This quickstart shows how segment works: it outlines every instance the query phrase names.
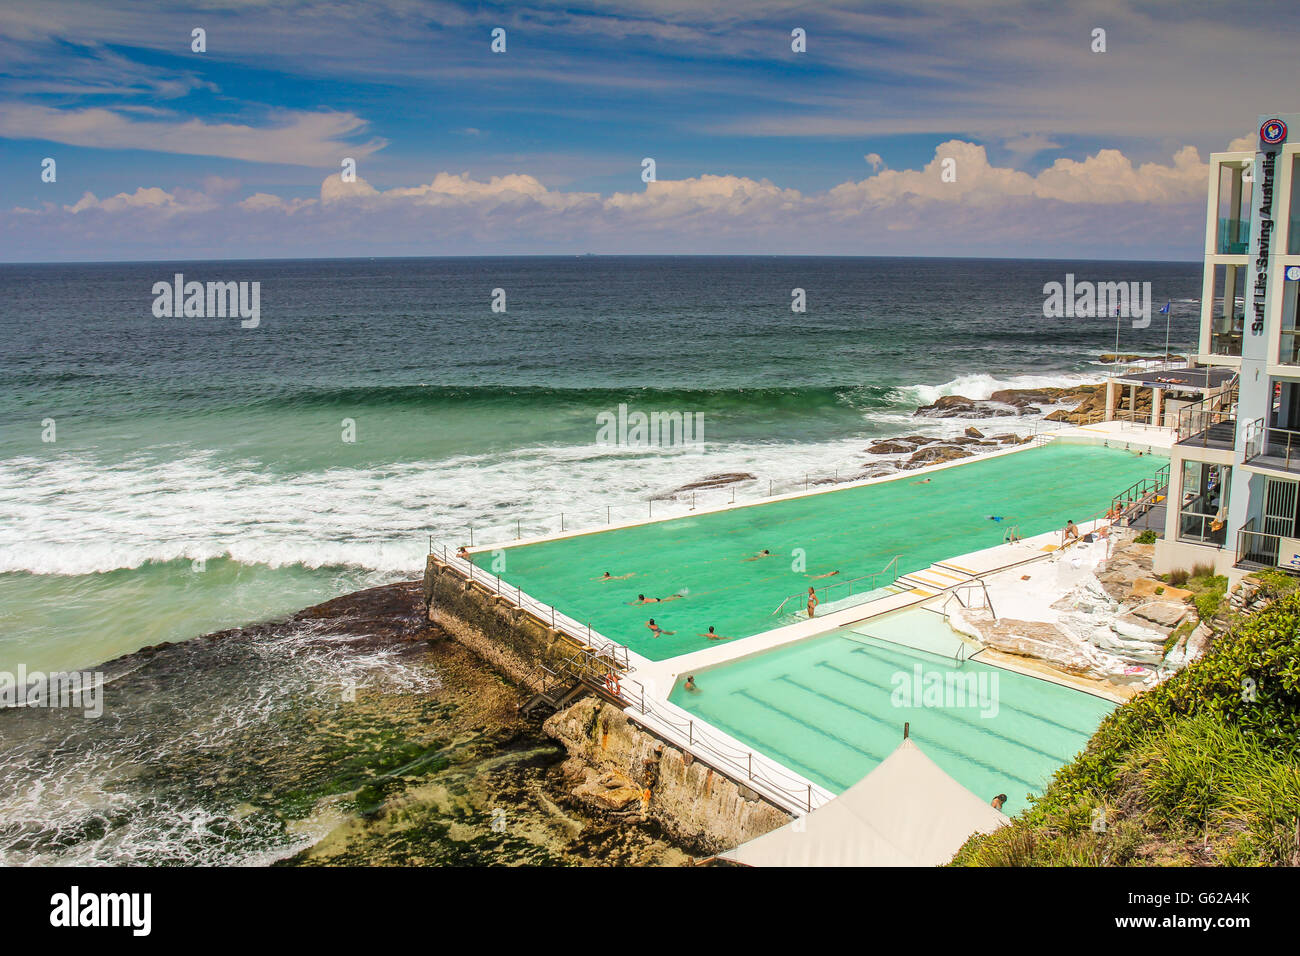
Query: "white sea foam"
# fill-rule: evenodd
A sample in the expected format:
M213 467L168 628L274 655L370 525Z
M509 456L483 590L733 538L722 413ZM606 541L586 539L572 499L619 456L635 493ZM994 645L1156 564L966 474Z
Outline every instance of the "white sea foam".
M1092 373L1079 373L1075 374L1023 375L1000 378L985 374L977 374L962 376L939 385L918 385L898 390L922 405L933 404L939 397L957 395L978 400L987 399L996 391L1007 389L1066 387L1099 383L1103 379L1100 375Z

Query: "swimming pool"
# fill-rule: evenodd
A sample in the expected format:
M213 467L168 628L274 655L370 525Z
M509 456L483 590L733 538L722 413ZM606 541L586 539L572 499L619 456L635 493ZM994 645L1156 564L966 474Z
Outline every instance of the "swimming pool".
M787 595L878 571L899 554L899 573L922 569L934 562L1001 543L1008 525L1017 524L1023 537L1061 528L1067 519L1081 520L1108 507L1111 498L1138 479L1150 476L1167 460L1104 447L1055 443L1010 454L987 457L929 473L925 485L911 472L895 479L819 494L474 554L475 562L537 598L651 659L662 660L711 645L704 635L711 624L723 638L739 639L786 623L772 613ZM638 593L655 598L683 595L666 603L636 604ZM645 625L651 617L666 633L656 639ZM748 561L766 548L773 556ZM599 580L606 570L616 579Z
M900 744L905 722L920 749L967 789L986 800L1001 792L1009 796L1004 810L1012 815L1026 806L1025 793L1040 794L1052 774L1080 751L1114 703L1083 692L972 660L959 662L947 651L959 642L940 615L918 607L693 674L698 691L686 692L680 680L669 700L837 794L865 776ZM904 646L875 635L903 636L913 646Z

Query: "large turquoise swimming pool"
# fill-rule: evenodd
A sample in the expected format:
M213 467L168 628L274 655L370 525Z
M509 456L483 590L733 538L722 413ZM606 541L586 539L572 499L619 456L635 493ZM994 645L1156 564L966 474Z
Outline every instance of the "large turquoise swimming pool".
M1024 537L1063 527L1067 519L1082 520L1109 507L1110 499L1138 479L1151 476L1166 460L1115 449L1056 443L1007 455L983 458L931 473L923 485L913 472L891 480L820 494L475 554L475 563L499 573L502 579L649 658L661 660L710 645L706 630L736 640L788 622L772 615L784 598L823 585L877 572L898 554L900 572L919 570L937 561L1001 543L1007 527L1015 523ZM662 603L638 604L638 595L672 599ZM645 624L652 617L665 633L656 638ZM766 548L772 555L749 561ZM606 570L614 580L600 580Z
M673 702L837 794L873 770L901 741L905 722L920 749L966 788L984 799L1007 793L1006 812L1013 814L1026 807L1026 793L1040 794L1053 773L1080 751L1114 703L1080 691L971 660L959 662L953 652L959 643L940 615L918 607L693 674L698 691L686 692L680 680L670 697Z

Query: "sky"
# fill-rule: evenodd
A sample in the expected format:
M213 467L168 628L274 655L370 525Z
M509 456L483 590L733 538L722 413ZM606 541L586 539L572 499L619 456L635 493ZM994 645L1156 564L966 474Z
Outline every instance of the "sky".
M796 4L757 0L459 3L438 0L201 0L183 5L152 0L5 0L0 7L0 261L46 261L602 253L899 255L1194 260L1202 253L1208 154L1253 142L1258 113L1298 111L1300 2L1187 0L921 0Z

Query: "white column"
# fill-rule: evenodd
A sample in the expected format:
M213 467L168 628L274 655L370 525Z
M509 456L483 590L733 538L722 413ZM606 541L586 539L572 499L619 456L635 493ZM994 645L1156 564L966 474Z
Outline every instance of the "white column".
M1106 385L1106 399L1104 421L1110 421L1114 419L1118 390L1118 383L1113 379L1108 379Z
M1152 387L1152 413L1151 424L1157 426L1161 425L1161 413L1163 393L1163 389Z

